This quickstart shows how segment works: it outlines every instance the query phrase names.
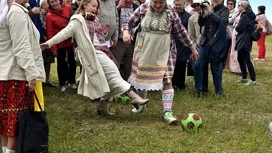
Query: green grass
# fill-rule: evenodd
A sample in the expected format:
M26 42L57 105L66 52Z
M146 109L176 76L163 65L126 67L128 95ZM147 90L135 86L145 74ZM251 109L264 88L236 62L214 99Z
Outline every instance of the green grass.
M250 87L235 83L239 76L232 74L226 69L223 73L223 85L225 97L214 97L212 81L210 76L209 87L210 93L208 97L198 99L192 97L194 82L192 77L187 77L187 84L189 87L186 92L175 92L173 112L180 118L186 113L193 112L200 114L203 121L203 127L198 134L190 134L182 131L180 124L177 126L170 126L163 121L162 114L161 92L151 92L148 96L150 102L145 112L138 114L131 113L131 105L123 105L119 103L113 103L110 108L118 115L113 117L97 116L96 111L97 102L96 104L89 99L76 94L72 89L62 94L59 88L53 89L49 88L45 88L44 92L46 103L46 108L50 129L50 137L49 144L51 153L93 153L97 152L106 153L156 153L160 152L179 153L223 153L272 152L272 135L266 134L266 130L268 123L272 121L272 90L271 86L272 80L271 74L272 70L272 37L267 37L267 57L265 62L259 61L255 62L255 66L258 85ZM54 83L57 84L56 71L54 67L50 77ZM252 52L254 57L256 57L257 52L255 44Z

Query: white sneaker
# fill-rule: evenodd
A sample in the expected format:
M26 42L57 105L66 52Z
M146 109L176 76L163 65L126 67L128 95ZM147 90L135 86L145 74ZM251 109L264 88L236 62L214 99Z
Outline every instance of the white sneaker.
M252 60L257 61L265 61L265 58L255 58Z
M170 124L171 125L177 124L178 121L176 117L174 117L172 112L166 112L164 116L164 120Z
M259 58L255 58L253 59L254 61L259 60Z
M255 81L249 81L249 82L244 85L250 86L254 86L257 85L257 82Z
M69 86L73 89L77 89L77 85L75 84L70 84Z
M62 92L66 91L66 87L65 86L61 86L61 92Z
M144 109L145 105L141 105L137 106L140 107L138 109L134 107L131 111L134 113L139 113L144 111Z
M238 83L248 83L248 80L247 79L239 78L241 79L236 82Z

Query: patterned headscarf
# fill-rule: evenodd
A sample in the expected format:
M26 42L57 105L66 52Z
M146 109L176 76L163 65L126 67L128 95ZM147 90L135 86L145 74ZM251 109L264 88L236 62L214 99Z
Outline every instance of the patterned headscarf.
M8 12L9 6L8 5L8 1L6 0L0 0L0 23L2 23Z

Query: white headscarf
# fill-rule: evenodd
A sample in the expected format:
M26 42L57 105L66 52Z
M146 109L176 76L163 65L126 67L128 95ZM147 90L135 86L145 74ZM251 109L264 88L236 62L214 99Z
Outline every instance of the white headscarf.
M2 22L6 16L8 12L9 7L8 6L8 0L0 0L0 23L2 23Z

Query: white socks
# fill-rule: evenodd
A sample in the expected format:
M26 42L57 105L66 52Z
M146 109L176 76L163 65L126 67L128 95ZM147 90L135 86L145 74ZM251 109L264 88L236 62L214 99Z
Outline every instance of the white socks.
M6 152L4 153L16 153L16 151L14 150L10 150L6 148Z

